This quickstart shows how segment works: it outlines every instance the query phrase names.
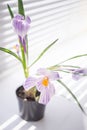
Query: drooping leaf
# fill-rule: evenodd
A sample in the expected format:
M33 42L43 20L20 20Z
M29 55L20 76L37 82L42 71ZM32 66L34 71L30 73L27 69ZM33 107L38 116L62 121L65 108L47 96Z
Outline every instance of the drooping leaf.
M22 0L18 0L18 13L24 16L25 16L24 6L23 5L23 1Z
M36 63L48 50L50 48L59 40L57 38L56 40L46 47L35 60L29 67L30 67Z
M8 10L11 17L12 19L14 16L14 15L10 6L8 5L10 4L7 4Z
M22 60L13 52L8 49L1 47L0 46L0 50L13 56L17 59L22 63Z
M60 80L56 80L69 92L76 102L84 114L86 115L86 113L83 108L79 102L77 98L67 86L67 85Z

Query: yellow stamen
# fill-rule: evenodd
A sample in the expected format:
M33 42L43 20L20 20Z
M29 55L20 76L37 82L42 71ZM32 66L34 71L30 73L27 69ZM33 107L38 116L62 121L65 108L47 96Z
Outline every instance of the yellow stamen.
M46 88L48 85L49 81L48 77L44 77L42 81L42 83Z

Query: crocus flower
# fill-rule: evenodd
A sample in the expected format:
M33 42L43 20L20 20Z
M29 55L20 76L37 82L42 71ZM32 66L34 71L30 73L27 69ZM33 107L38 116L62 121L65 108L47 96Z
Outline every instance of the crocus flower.
M25 17L19 14L18 14L13 18L12 25L13 23L13 27L15 31L20 37L24 38L26 35L30 27L31 20L30 19L28 16L25 18L23 18Z
M25 17L19 14L18 14L13 18L12 23L14 30L17 34L19 36L20 44L21 42L24 48L25 53L26 51L26 35L30 27L31 20L30 19L28 16L25 18L23 18Z
M73 79L78 80L82 77L85 76L87 76L87 68L79 68L81 69L77 69L73 71L73 76L72 74Z
M48 103L51 98L55 93L55 88L52 82L54 80L58 80L60 78L58 72L56 72L49 70L42 68L44 69L39 69L37 72L38 75L39 73L40 77L39 78L31 77L29 77L26 81L24 85L25 90L28 90L35 86L36 86L36 88L40 93L39 103L46 104Z

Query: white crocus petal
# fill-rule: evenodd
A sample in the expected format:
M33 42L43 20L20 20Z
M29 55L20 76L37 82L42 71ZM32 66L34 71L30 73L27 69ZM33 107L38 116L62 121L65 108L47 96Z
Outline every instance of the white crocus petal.
M30 89L36 85L37 79L33 77L28 77L30 78L27 78L23 86L25 90L29 90Z

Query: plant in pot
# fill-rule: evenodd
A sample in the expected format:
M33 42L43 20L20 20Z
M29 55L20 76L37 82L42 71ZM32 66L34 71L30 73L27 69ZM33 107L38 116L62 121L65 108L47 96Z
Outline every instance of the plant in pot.
M14 15L14 14L10 6L8 4L7 6L12 20L12 24L13 28L17 35L18 36L19 44L15 45L15 50L16 48L17 53L15 53L9 49L0 47L0 50L7 53L11 54L13 56L18 60L19 60L22 65L24 71L25 79L26 77L25 83L16 90L16 94L18 99L19 105L20 115L24 120L31 121L36 121L41 119L44 115L45 108L47 104L51 99L51 98L55 93L55 88L53 84L53 81L55 81L65 87L66 89L71 95L75 100L82 111L85 113L84 109L82 107L77 98L62 80L62 78L60 74L58 73L61 71L68 74L69 73L71 73L73 78L77 80L81 78L82 77L87 75L87 70L86 68L82 68L78 66L66 65L64 65L65 62L70 60L85 56L87 56L87 54L84 54L72 57L58 64L45 68L41 68L41 67L37 70L37 74L34 77L29 74L29 70L47 51L49 49L59 40L57 39L54 41L43 50L40 54L34 61L31 65L28 65L29 61L28 56L29 52L28 51L29 48L28 43L28 38L27 33L30 28L30 26L31 20L29 16L25 16L25 13L22 0L18 0L18 14Z

